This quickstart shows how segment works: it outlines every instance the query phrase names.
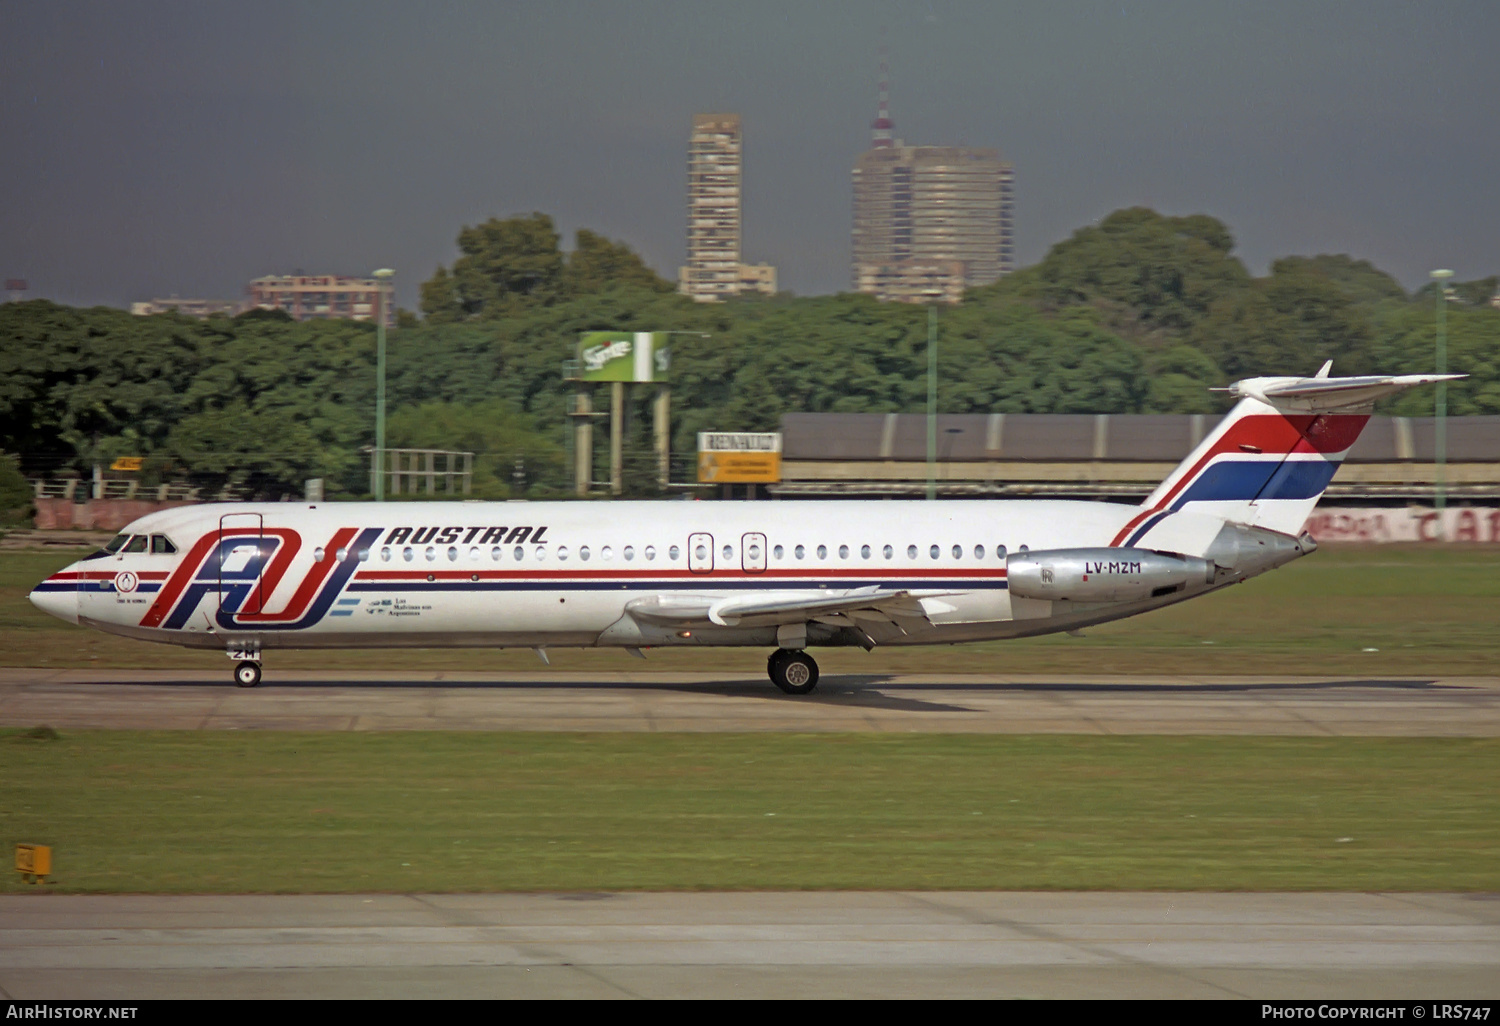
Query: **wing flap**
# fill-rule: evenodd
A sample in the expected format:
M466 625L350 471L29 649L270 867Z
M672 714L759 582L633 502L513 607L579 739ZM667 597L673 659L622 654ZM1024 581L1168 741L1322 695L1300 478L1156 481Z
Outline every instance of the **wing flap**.
M687 624L708 622L719 626L738 627L772 626L816 620L836 625L850 625L851 618L898 623L902 619L928 619L918 597L909 590L871 587L833 591L823 589L779 591L748 595L707 596L692 594L662 593L633 600L625 607L632 616L661 623ZM921 595L954 593L924 591Z

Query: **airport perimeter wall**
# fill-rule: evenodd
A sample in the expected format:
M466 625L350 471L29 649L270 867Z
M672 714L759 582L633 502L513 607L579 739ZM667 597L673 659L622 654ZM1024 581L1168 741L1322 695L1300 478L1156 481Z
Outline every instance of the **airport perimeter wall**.
M1500 543L1500 507L1447 507L1440 513L1435 509L1420 507L1394 508L1330 508L1315 510L1304 527L1320 543L1395 543L1399 542Z
M112 499L91 499L80 502L65 498L36 498L34 525L38 530L80 530L117 531L132 521L149 513L190 504L185 501L167 501Z

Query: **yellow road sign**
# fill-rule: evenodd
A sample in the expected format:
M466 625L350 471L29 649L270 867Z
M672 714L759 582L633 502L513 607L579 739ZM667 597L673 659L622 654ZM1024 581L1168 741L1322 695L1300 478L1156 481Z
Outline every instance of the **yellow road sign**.
M781 479L781 454L776 452L710 451L699 452L698 477L699 483L778 483Z
M110 466L110 469L116 471L137 471L141 470L143 463L143 457L117 457Z

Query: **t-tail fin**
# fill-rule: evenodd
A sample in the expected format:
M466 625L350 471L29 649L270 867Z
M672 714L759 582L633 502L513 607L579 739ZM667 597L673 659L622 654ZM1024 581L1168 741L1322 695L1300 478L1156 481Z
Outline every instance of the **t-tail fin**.
M1181 510L1204 514L1235 524L1257 527L1287 535L1297 535L1367 422L1375 399L1417 385L1460 378L1467 375L1433 375L1330 377L1327 362L1313 378L1271 377L1242 380L1224 389L1241 400L1208 436L1150 495L1112 544L1133 546L1166 517Z

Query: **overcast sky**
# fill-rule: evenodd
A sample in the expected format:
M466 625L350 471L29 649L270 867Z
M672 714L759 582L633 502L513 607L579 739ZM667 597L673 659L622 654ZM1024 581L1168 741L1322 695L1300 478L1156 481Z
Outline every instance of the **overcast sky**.
M738 111L745 127L744 259L777 264L782 288L813 295L848 287L851 166L870 138L882 37L889 48L892 118L908 144L995 146L1016 168L1018 259L1033 264L1069 233L1123 206L1143 204L1171 214L1206 213L1227 222L1252 273L1280 255L1344 252L1373 262L1414 288L1432 267L1453 267L1462 280L1500 272L1500 14L1492 2L1292 2L776 2L743 0L443 3L0 0L0 277L27 277L33 295L69 303L122 305L160 295L239 298L249 278L268 273L367 273L379 265L397 268L401 304L415 307L417 284L454 259L457 230L491 216L546 211L567 236L584 226L627 242L669 279L685 255L686 138L694 111Z

